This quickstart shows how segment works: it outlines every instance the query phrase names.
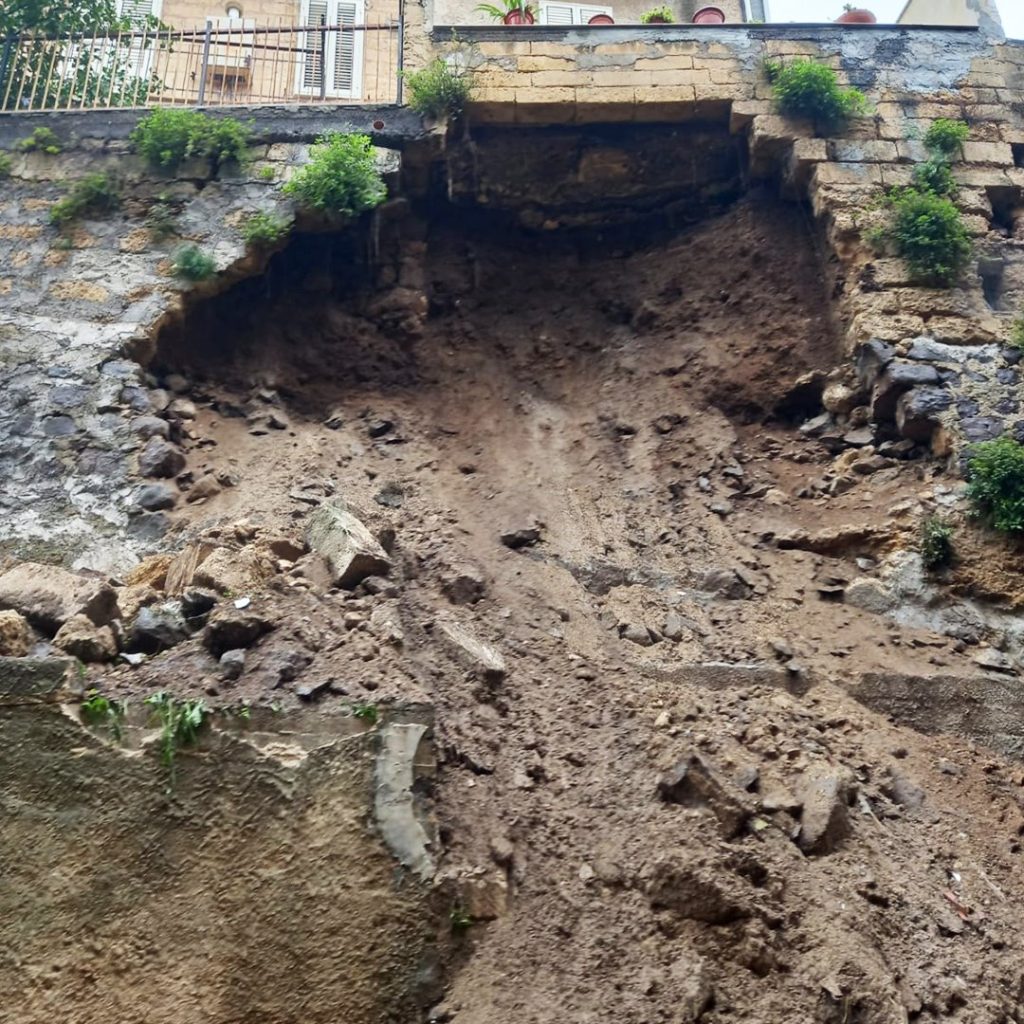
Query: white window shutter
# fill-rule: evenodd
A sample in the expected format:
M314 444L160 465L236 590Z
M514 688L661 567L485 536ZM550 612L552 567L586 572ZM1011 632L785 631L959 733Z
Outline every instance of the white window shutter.
M323 55L321 51L325 35L315 31L306 34L303 48L305 52L303 61L302 84L303 89L311 91L320 89L323 71ZM305 23L311 26L326 25L329 13L327 0L309 0L306 10Z
M144 24L146 20L156 14L154 0L119 0L118 8L120 17L127 19L134 25Z
M572 6L559 4L544 4L541 8L541 21L543 24L560 25L558 24L570 25L574 23L574 11Z
M339 0L337 7L337 24L340 29L337 35L333 67L334 74L333 87L337 93L351 93L355 83L356 32L351 28L358 23L359 8L357 4L348 0Z
M590 18L597 14L612 15L612 8L608 7L584 6L572 4L550 3L542 3L541 8L541 23L552 25L584 25L588 23Z

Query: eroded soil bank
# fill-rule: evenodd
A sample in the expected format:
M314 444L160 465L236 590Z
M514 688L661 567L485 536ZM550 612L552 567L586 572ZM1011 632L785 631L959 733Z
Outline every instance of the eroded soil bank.
M815 438L802 431L841 357L829 302L834 289L804 209L756 193L697 224L654 235L633 230L520 233L508 220L451 207L426 219L383 220L367 236L300 235L257 277L165 324L151 363L154 404L185 464L153 478L170 496L168 550L119 581L119 602L133 612L213 594L212 621L240 613L263 623L230 666L199 632L138 664L90 667L87 682L131 701L160 689L222 705L314 706L326 713L410 703L433 706L441 769L435 786L441 883L457 905L447 995L414 1018L463 1024L717 1022L1011 1021L1020 1016L1024 953L1020 930L1021 768L949 735L927 738L865 709L846 692L867 673L981 678L978 658L997 652L996 627L928 614L901 618L880 599L894 553L912 550L919 520L945 500L952 481L924 449L879 437ZM340 589L304 538L311 510L325 500L344 502L384 548L391 570ZM335 1020L337 991L307 977L302 1020ZM356 1006L346 1021L379 1019Z

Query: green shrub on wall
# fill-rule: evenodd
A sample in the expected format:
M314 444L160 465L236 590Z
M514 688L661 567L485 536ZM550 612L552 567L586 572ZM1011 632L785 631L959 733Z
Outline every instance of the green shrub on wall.
M1008 532L1024 532L1024 447L1008 436L972 446L968 456L969 481L967 495L975 514L989 522L995 529Z
M185 160L195 158L208 160L213 173L223 164L244 159L248 142L248 131L242 123L227 117L214 117L199 111L161 108L154 111L141 121L132 132L130 138L136 152L145 158L150 165L166 172L172 172Z
M247 246L254 248L265 248L275 244L286 236L290 230L292 222L290 218L283 217L270 213L259 211L250 215L242 225L241 232Z
M74 184L68 194L51 207L49 215L50 223L58 225L65 224L86 216L94 216L108 214L120 205L120 188L116 179L107 173L99 172L87 176Z
M386 187L377 169L369 136L332 133L321 137L311 149L310 162L299 170L284 186L283 191L297 200L302 206L330 214L355 215L378 206L386 197Z
M184 280L195 282L202 281L212 276L216 270L216 264L214 259L196 245L187 245L182 247L175 253L173 263L173 271L176 276Z
M941 155L950 159L962 152L962 148L969 135L969 127L966 122L943 118L938 118L931 124L924 138L924 143L930 152Z
M866 113L868 108L865 96L856 88L841 88L836 72L827 66L808 59L798 59L786 64L770 61L765 65L777 108L785 116L805 118L814 121L816 126L823 130L840 130L852 118Z
M461 114L472 93L471 79L465 69L455 66L443 57L438 57L422 69L402 75L409 91L409 106L421 116L433 118L456 117Z
M891 234L898 253L906 262L913 276L921 282L941 286L949 286L957 279L967 263L971 253L971 242L959 210L950 198L909 188L892 200L894 217Z

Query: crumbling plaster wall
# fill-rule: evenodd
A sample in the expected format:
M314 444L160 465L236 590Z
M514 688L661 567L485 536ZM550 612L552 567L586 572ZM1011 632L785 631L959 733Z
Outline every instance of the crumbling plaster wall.
M86 730L78 719L77 704L64 704L75 678L70 662L0 659L0 856L5 880L0 889L0 1017L12 1024L43 1024L57 1017L103 1024L182 1021L376 1024L382 1020L411 1020L439 983L440 896L425 873L385 844L385 824L394 834L396 816L378 806L381 792L389 792L391 810L401 803L401 778L433 772L426 711L398 712L373 729L348 716L254 711L251 720L221 715L197 748L179 754L173 786L159 756L158 737L140 718L117 743L101 728ZM406 787L405 832L415 840L430 830L411 815L412 794Z

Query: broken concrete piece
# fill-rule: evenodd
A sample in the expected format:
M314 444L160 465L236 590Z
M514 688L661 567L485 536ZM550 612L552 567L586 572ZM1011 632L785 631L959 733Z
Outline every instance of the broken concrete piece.
M332 503L323 503L311 514L306 531L306 540L312 550L318 553L327 561L335 586L352 589L368 576L385 576L390 572L392 563L384 549L360 520L340 505Z

